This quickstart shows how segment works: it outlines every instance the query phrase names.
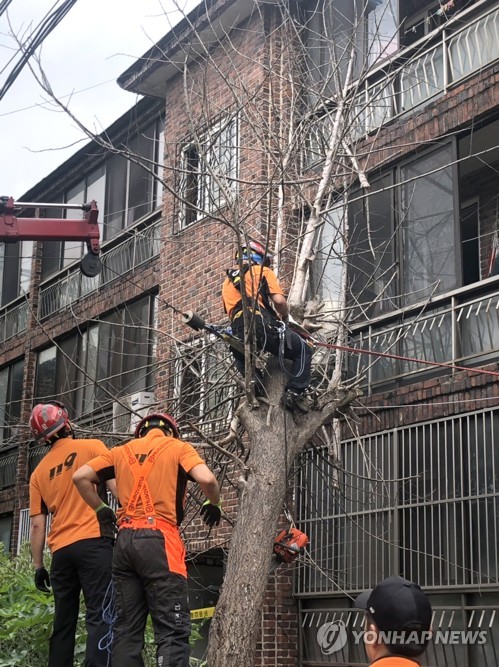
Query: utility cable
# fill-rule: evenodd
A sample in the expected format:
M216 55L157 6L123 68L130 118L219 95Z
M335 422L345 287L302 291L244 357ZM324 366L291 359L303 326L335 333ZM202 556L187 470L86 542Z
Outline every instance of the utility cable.
M37 31L30 36L20 47L21 57L12 69L3 85L0 88L0 101L4 97L32 56L54 28L58 25L74 5L76 4L77 0L66 0L63 4L39 24ZM8 6L7 0L4 0L0 6L0 12Z
M438 367L487 375L499 377L499 372L488 370L481 368L467 367L443 362L439 362L419 359L402 355L398 355L390 353L385 353L367 349L356 348L317 341L312 337L309 338L316 346L343 351L356 354L364 354L379 357L389 358L404 361Z

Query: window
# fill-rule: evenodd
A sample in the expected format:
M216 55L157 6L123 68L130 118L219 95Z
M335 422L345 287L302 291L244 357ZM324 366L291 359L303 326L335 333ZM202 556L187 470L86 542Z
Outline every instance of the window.
M127 147L132 154L142 160L141 165L130 161L118 154L114 155L58 197L53 198L53 201L75 204L87 203L96 200L99 210L99 221L101 242L114 238L125 229L161 205L163 187L162 183L164 142L163 135L163 120L159 119L129 141ZM45 241L43 246L42 281L81 258L86 252L86 243L80 242ZM77 210L47 209L44 217L57 218L77 218L81 215Z
M354 78L359 77L367 68L390 56L399 49L398 29L399 23L399 0L321 0L321 2L307 1L302 11L302 19L305 30L306 47L308 59L308 70L311 82L308 93L311 100L335 95L339 72L341 82L345 78L348 68L352 39L356 44L356 53L353 71Z
M10 550L10 546L12 526L12 515L4 515L0 517L0 543L3 543L4 551L8 553Z
M367 10L367 32L368 36L367 55L368 64L371 66L388 57L395 53L399 48L398 32L399 22L399 14L398 4L399 0L369 0Z
M0 243L0 307L5 305L21 296L29 291L29 287L31 276L31 271L33 248L33 241L21 241L16 243Z
M17 461L18 457L17 450L19 444L18 429L20 416L23 384L24 360L20 360L1 369L0 370L0 489L15 486L17 473Z
M21 412L21 405L23 384L24 360L22 359L12 364L4 367L0 371L0 449L10 446L14 447L18 445L15 427L19 426L19 420Z
M402 233L402 244L401 259L402 263L401 282L402 297L406 305L421 301L434 294L440 294L458 287L457 260L459 256L454 217L453 168L449 165L453 160L453 146L450 144L400 168L400 179L403 183L400 187L400 210Z
M105 174L105 166L103 165L93 172L67 192L65 196L65 203L76 205L80 205L95 200L100 209L99 212L99 222L101 237L102 239L102 221L104 210ZM64 244L63 267L64 267L80 259L87 251L85 242L76 242L66 241ZM74 209L67 209L64 214L65 219L76 219L83 216L83 211L80 212Z
M341 293L343 273L345 261L344 251L345 207L341 205L334 208L324 216L324 221L318 232L315 247L315 260L311 269L310 292L311 298L318 296L323 300L335 305L339 302Z
M203 422L201 427L206 434L210 433L215 434L227 425L232 413L235 390L235 384L232 378L233 369L232 358L225 345L218 340L208 337L193 343L178 344L175 363L175 396L177 403L175 413L181 420L191 420L196 421L202 417Z
M155 344L154 326L155 308L155 297L147 296L114 311L83 331L61 339L57 344L38 353L35 388L35 400L58 399L65 404L72 418L89 416L96 410L109 406L115 396L122 396L151 388L153 383Z
M237 186L235 181L238 171L238 123L236 118L226 118L196 140L184 146L181 156L181 170L182 174L180 188L183 201L181 220L181 226L185 227L221 208L227 203L227 196L234 194Z
M394 299L396 292L396 268L394 252L394 224L393 180L392 173L371 182L373 194L364 199L362 190L353 190L349 207L350 244L349 249L349 285L352 301L356 311L371 317L392 310L396 305Z
M104 211L105 174L105 164L101 166L89 174L59 197L53 200L74 205L80 205L95 200L99 208L99 223L102 238L102 222ZM81 258L87 251L85 242L77 241L45 241L43 245L42 268L42 281ZM44 210L44 218L61 218L61 231L64 225L62 219L76 219L83 218L84 212L77 209L67 209L56 208Z
M460 261L461 252L458 240L459 230L455 222L455 201L457 194L454 184L454 170L452 166L454 151L453 143L401 165L397 170L372 181L372 194L367 196L360 190L352 191L349 206L350 245L349 252L349 284L351 304L359 316L366 318L425 300L431 295L444 293L457 287L461 278ZM396 178L400 184L395 189Z
M127 149L134 160L128 160L120 154L115 155L108 160L107 165L106 198L106 209L104 219L104 239L108 240L116 236L124 229L155 209L161 204L162 186L164 141L163 136L163 120L159 119L145 129L130 140L127 145Z
M304 566L297 581L298 593L314 595L363 590L372 586L388 572L395 571L426 588L444 589L461 587L469 591L484 586L496 586L499 581L497 515L499 503L498 460L494 453L499 425L499 410L493 409L410 426L343 441L341 445L341 475L331 461L327 448L313 448L302 454L297 479L297 523L311 538L309 550L315 566ZM330 482L334 474L338 482L337 488Z

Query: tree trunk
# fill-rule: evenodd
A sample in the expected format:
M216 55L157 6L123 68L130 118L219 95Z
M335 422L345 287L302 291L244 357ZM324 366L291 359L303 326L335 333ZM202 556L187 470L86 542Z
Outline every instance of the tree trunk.
M256 645L259 638L261 610L264 602L278 520L282 510L287 488L287 474L296 456L320 426L336 412L340 399L330 399L326 406L305 416L294 416L283 408L280 402L284 380L279 368L272 367L269 394L276 397L271 406L262 406L254 411L246 405L239 412L250 441L250 454L247 464L250 471L240 494L237 522L233 530L227 567L222 590L211 625L207 658L208 667L251 667L254 663ZM341 402L345 404L345 394L341 393Z
M260 623L260 616L268 580L274 539L277 533L277 521L282 509L286 488L286 472L288 464L285 460L286 449L283 408L277 407L271 408L272 414L271 424L267 425L268 409L263 406L257 410L243 409L243 417L251 443L251 450L247 464L250 472L239 499L238 519L233 531L228 562L221 595L211 625L207 664L211 667L249 667L253 664Z

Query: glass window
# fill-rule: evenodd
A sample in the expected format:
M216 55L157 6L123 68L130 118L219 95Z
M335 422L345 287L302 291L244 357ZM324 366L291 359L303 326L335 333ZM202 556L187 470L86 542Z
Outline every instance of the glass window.
M3 543L4 549L5 552L9 552L10 548L11 535L12 525L12 515L6 515L0 517L0 543Z
M197 141L185 146L182 152L182 176L180 189L185 203L182 210L182 227L190 224L225 205L227 194L235 192L238 166L238 126L237 119L231 118L222 121Z
M155 157L156 165L155 169L157 178L155 184L155 207L162 207L162 197L164 188L162 180L164 177L164 153L165 149L164 128L164 121L160 120L157 124L156 133L156 150Z
M27 293L29 290L31 276L32 258L34 245L34 241L23 241L19 243L21 251L20 273L19 282L19 290L20 294Z
M398 0L370 0L367 6L372 8L368 15L368 61L369 65L374 65L379 61L390 56L398 50L399 46L398 30L399 24L399 15Z
M396 280L393 234L394 230L393 213L393 205L392 174L372 182L372 195L363 197L363 191L357 190L352 193L349 214L350 243L349 248L349 284L351 303L357 314L363 317L376 315L395 309Z
M126 159L120 155L114 155L107 163L106 194L106 203L104 219L105 229L104 231L105 239L110 239L117 235L124 227L124 221L126 201L126 193L128 166Z
M65 404L71 417L90 415L98 407L111 404L114 396L123 396L143 390L150 390L153 380L155 345L155 334L152 326L155 297L147 296L112 312L97 323L91 325L87 330L60 340L57 344L38 353L35 389L35 400L52 399L56 398Z
M63 266L66 266L81 258L83 254L83 243L80 241L66 241L64 244L64 253ZM66 192L66 203L74 205L80 205L85 203L85 179ZM79 211L74 209L69 209L65 211L65 219L78 219L79 217L83 217L83 211Z
M458 247L456 240L454 214L453 169L450 165L453 159L452 144L444 147L405 166L400 169L400 177L404 184L400 186L402 239L402 292L405 303L409 304L421 301L433 294L439 294L458 287L457 267Z
M333 304L338 304L340 298L344 261L344 217L345 210L342 204L324 215L324 221L319 231L316 245L315 258L311 274L311 293L312 297L318 296L325 301L329 301Z
M21 405L23 385L24 360L22 359L0 370L0 442L6 443L13 434L12 429L18 426L21 412ZM18 442L11 442L12 446Z
M56 385L57 398L64 404L72 417L76 412L76 393L78 378L77 367L79 360L79 347L80 336L74 335L60 341L57 353L56 376Z
M142 133L141 133L130 142L130 150L135 154L144 158L143 165L130 161L129 170L128 200L127 215L127 227L142 217L152 209L153 205L153 177L149 170L153 169L154 153L154 133L155 127L152 126Z
M35 400L40 401L47 398L53 398L55 390L56 351L56 347L52 346L38 353L35 389Z
M83 386L83 403L81 409L82 416L91 415L96 406L96 388L98 349L98 325L92 325L82 338L82 358L86 374L80 378L80 386Z
M99 211L98 221L101 240L103 239L103 223L105 207L105 165L103 165L94 171L87 178L87 190L85 199L85 203L89 203L93 200L96 201Z
M20 256L20 248L18 243L9 243L4 245L4 275L1 305L5 305L10 302L16 299L18 295L19 283L18 278L19 274Z
M106 317L99 323L99 336L98 359L97 374L98 384L97 393L100 401L105 401L109 400L109 393L116 394L120 393L120 380L119 375L121 368L122 344L122 312L118 311Z
M61 262L63 245L61 241L43 241L42 262L42 271L41 278L43 281L59 271L61 267ZM57 208L52 209L45 209L43 218L57 219L62 218L64 213L63 209ZM55 201L62 202L64 197L62 195L53 198Z

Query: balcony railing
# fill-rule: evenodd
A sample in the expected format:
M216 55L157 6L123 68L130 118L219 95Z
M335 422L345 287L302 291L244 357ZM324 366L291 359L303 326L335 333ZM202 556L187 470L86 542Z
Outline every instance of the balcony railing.
M67 273L42 288L40 293L39 316L43 319L66 308L83 297L134 269L159 254L160 246L160 223L157 223L143 230L131 232L131 236L118 245L103 253L101 258L102 264L102 270L100 274L92 279L82 275L78 266L74 267Z
M0 342L3 342L13 337L26 330L28 318L28 302L23 298L22 302L9 305L0 312Z
M412 110L434 98L447 92L450 87L493 62L499 58L499 8L495 7L473 20L462 17L450 22L446 28L428 38L429 48L423 51L420 44L402 51L381 66L373 70L357 93L352 110L353 138L359 138L377 129L395 117ZM324 152L321 148L327 142L331 129L330 116L323 116L313 124L308 135L306 163L310 165L323 158ZM467 25L461 25L468 19Z
M363 326L353 327L350 344L359 349L359 354L350 355L349 372L351 376L359 373L364 376L370 389L382 384L421 373L436 372L431 363L451 364L471 366L497 360L499 349L499 288L496 278L486 280L479 295L475 284L474 289L466 288L434 299L430 305L417 307L381 317ZM386 353L407 358L401 359L363 355L361 349ZM418 363L426 361L431 364Z

